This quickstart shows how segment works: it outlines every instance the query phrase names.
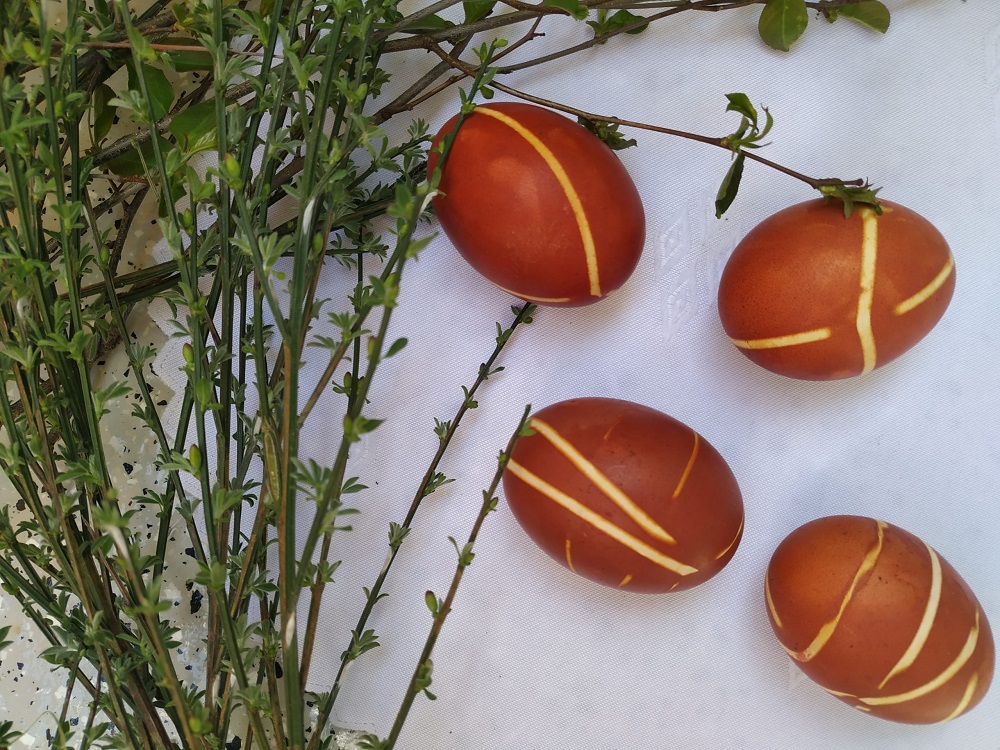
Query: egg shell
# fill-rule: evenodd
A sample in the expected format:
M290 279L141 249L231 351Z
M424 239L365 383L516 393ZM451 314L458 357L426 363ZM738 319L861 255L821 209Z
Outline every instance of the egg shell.
M652 408L621 400L602 398L581 398L556 403L537 412L529 421L534 433L518 440L503 478L504 494L513 513L529 536L551 557L574 572L599 583L629 591L659 593L690 588L714 576L733 558L742 534L744 513L740 489L726 462L704 438L680 422Z
M595 302L621 286L636 267L645 241L645 217L640 197L627 171L611 149L585 128L552 110L528 104L502 103L479 106L463 121L443 166L439 191L432 204L447 236L470 264L495 285L522 299L544 305L575 306ZM428 166L433 171L438 161L437 144L456 127L457 115L446 123L434 139Z
M832 516L811 521L789 534L774 551L766 574L765 601L771 625L780 643L804 673L837 698L869 714L898 722L924 724L949 720L973 708L986 694L994 672L995 647L987 617L974 594L956 571L929 546L915 536L891 524L859 516Z
M955 288L954 260L945 239L929 221L904 207L884 200L881 216L871 206L857 206L846 219L841 201L817 199L784 209L760 223L739 243L723 271L718 296L720 317L726 333L743 354L756 363L781 375L808 380L838 379L865 373L900 356L926 335L944 314Z

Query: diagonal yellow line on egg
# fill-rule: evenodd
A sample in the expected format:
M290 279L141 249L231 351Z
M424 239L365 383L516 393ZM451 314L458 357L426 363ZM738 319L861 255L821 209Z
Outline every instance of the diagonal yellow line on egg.
M568 537L565 541L565 557L567 565L570 570L575 573L576 572L572 562L571 551L571 541Z
M495 286L502 291L530 302L534 302L544 304L554 304L565 303L571 301L571 297L543 297L525 294L499 285L494 283Z
M877 358L874 334L872 327L872 311L877 260L878 234L877 215L873 208L865 207L859 210L862 220L862 235L860 288L856 324L863 355L863 366L862 373L870 372L875 367Z
M637 554L674 573L682 576L697 572L697 569L673 559L633 536L574 498L568 495L539 477L512 459L507 465L507 469L518 478L568 511Z
M682 492L692 470L698 455L700 442L700 437L697 432L694 432L694 439L693 448L688 461L677 485L672 495L672 499L677 499Z
M773 599L770 586L770 576L769 573L765 576L765 595L766 601L769 611L776 626L780 629L784 627L781 619L777 612ZM794 654L790 649L784 648L789 655L794 656Z
M959 702L954 709L943 721L949 721L956 718L967 710L971 702L978 684L979 677L978 673L973 673Z
M938 611L942 590L943 578L940 560L936 552L925 542L925 546L929 552L931 565L931 584L925 609L913 639L904 653L878 686L880 690L895 676L912 666L925 646Z
M677 544L676 540L590 461L569 441L547 422L534 417L530 422L530 427L551 443L553 447L569 460L573 465L578 470L645 531L653 537L670 544Z
M804 650L793 655L799 662L808 662L817 656L830 639L840 623L842 617L853 597L862 578L874 568L883 547L885 523L877 520L877 539L875 544L864 557L849 587L842 600L836 615L829 621L822 626L813 640Z
M938 274L924 287L915 294L896 305L894 311L896 315L902 315L914 309L925 302L936 292L942 287L954 270L954 261L953 257L949 255L948 261Z
M740 523L732 541L720 552L716 554L714 559L719 560L730 551L740 538L744 525L744 519L741 517Z
M514 118L492 109L483 107L477 109L476 113L489 116L507 125L527 141L538 153L552 171L564 192L576 220L583 244L591 296L600 297L601 292L595 242L581 200L564 168L555 155L535 134Z
M972 656L977 646L979 633L979 610L977 609L973 626L960 652L956 657L939 675L918 687L900 694L887 696L873 697L858 697L859 701L871 706L888 705L894 705L914 700L930 693L947 683L962 669Z
M798 333L755 339L739 339L731 338L732 343L739 348L756 350L781 348L817 342L829 339L832 335L832 328L824 327Z

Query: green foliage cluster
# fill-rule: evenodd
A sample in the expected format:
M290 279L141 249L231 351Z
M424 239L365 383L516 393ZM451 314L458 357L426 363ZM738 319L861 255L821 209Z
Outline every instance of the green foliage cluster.
M589 41L517 63L520 69L605 43L681 11L743 7L745 0L680 0L675 3L550 0L534 6L490 0L440 0L405 14L395 0L157 0L67 0L65 20L54 24L41 0L0 1L0 380L1 463L26 511L0 507L0 583L50 644L41 656L67 675L67 698L52 727L53 747L221 749L239 726L245 747L318 750L337 746L329 722L347 667L380 644L368 621L422 499L450 481L437 467L483 383L502 369L497 360L517 327L531 322L532 306L517 307L509 324L498 324L494 350L456 400L456 414L434 425L438 449L404 518L388 530L386 565L374 577L355 629L348 634L333 688L320 695L306 693L321 601L337 570L333 536L350 531L350 496L367 488L347 471L352 446L383 423L368 412L368 395L384 361L405 351L407 340L387 338L405 271L429 240L417 234L440 175L426 174L427 124L416 119L401 140L390 140L381 125L463 81L455 107L465 115L497 89L503 56L533 39L537 24L551 15L587 21ZM109 467L103 418L126 400L158 449L164 484L143 497L157 517L151 540ZM203 682L185 678L173 657L180 638L166 590L168 543L175 532L185 535L198 567L190 582L206 592L208 631ZM176 313L187 381L178 429L168 434L152 382L153 349L132 339L133 314L154 295L165 299ZM485 518L496 505L495 487L527 412L503 453L466 543L458 543L455 579L445 597L426 595L433 625L388 738L367 738L369 747L392 748L416 696L433 697L431 653ZM806 6L885 30L881 4L864 0L768 0L761 16L761 36L770 45L786 49L805 26ZM730 107L744 119L728 139L698 139L732 150L735 162L720 193L720 212L733 202L743 161L769 131L746 96L730 95ZM321 395L330 390L341 400L342 428L327 465L300 459L300 434ZM121 263L135 215L152 198L171 260L130 271ZM386 55L431 50L441 62L416 76L396 98L385 103ZM341 263L357 280L345 299L317 300L318 275L326 263ZM116 346L125 350L130 381L102 380L96 365ZM633 146L611 118L584 116L582 121L614 148ZM307 383L299 369L308 345L327 362L323 375ZM508 46L496 34L527 19L536 24L528 34ZM866 198L844 182L812 181L834 197ZM296 206L292 219L272 226L268 209L287 198ZM91 710L78 722L68 709L74 692L86 693ZM311 338L306 334L322 316L337 335ZM177 86L177 74L194 71L200 76L192 91ZM0 747L14 740L15 726L1 724ZM312 507L311 522L302 527L302 507ZM309 615L296 623L300 603Z

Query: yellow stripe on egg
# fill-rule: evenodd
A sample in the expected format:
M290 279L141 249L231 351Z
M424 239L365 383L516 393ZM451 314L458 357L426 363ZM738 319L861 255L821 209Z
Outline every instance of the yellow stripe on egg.
M731 542L721 551L715 555L715 559L720 559L726 555L730 551L740 538L744 524L744 518L741 518L738 528Z
M943 584L943 576L940 560L936 552L925 542L925 546L929 552L931 565L931 584L925 609L913 639L904 653L879 685L879 689L883 688L892 678L912 666L926 644L939 607Z
M575 573L576 572L572 562L571 551L571 541L568 537L565 541L565 557L567 565L570 570Z
M863 359L862 373L870 372L876 366L876 348L874 334L872 327L872 310L877 259L878 233L877 215L873 208L865 207L860 209L862 221L862 233L860 291L856 321L856 325L862 349Z
M496 110L484 107L476 110L477 114L483 114L498 120L512 129L522 137L535 149L551 170L562 188L570 206L578 226L583 244L589 283L590 294L598 298L602 295L600 283L595 243L582 202L563 166L553 152L532 132L517 120ZM527 298L522 295L515 295Z
M807 662L816 657L834 634L863 577L873 570L882 550L886 525L883 521L877 521L877 539L874 545L864 557L834 617L822 626L813 640L806 648L799 652L793 654L794 658L801 662Z
M930 693L948 683L965 665L971 658L977 646L979 633L979 613L977 609L974 623L960 653L956 657L939 675L918 687L900 694L887 696L858 698L860 702L872 706L899 704L914 700Z
M829 326L797 333L778 336L754 339L739 339L731 338L732 343L740 348L756 350L781 348L812 343L829 339L832 335L832 330Z
M515 476L577 517L639 555L664 568L682 577L697 572L696 568L682 563L666 555L630 534L574 498L539 477L512 459L506 467Z
M494 283L494 285L502 291L530 302L534 302L544 304L563 304L571 301L571 297L543 297L525 294L499 285Z
M770 586L770 576L769 574L765 576L765 596L768 609L777 628L781 629L784 627L781 619L777 612L773 599ZM785 648L786 652L790 655L794 655L789 649Z
M555 449L570 461L576 469L580 472L645 531L653 537L670 544L677 544L676 540L590 461L569 441L545 421L533 417L530 421L530 427L551 443Z
M954 709L943 721L949 721L959 716L969 708L977 686L979 677L978 673L973 673L959 702Z
M700 440L698 433L694 431L694 441L692 451L688 461L680 479L672 495L672 499L677 499L682 492L692 470L698 455Z
M945 265L932 281L915 294L895 306L894 311L896 315L902 315L914 309L925 302L936 292L943 286L954 270L954 259L950 254L948 260Z

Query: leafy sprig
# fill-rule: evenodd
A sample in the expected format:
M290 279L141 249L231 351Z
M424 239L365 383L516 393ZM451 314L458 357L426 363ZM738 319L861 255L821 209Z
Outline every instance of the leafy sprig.
M766 44L774 49L787 52L790 48L801 36L807 27L809 18L808 12L810 7L819 10L828 21L833 22L841 17L850 19L880 33L885 33L888 29L890 21L890 11L880 0L867 0L845 3L829 0L825 2L811 3L804 0L766 0L758 22L758 31L761 38Z
M66 26L54 29L37 0L0 2L0 375L0 419L11 440L0 447L0 462L24 504L24 514L0 511L0 580L50 644L43 657L68 674L67 695L54 726L55 747L214 748L246 720L245 748L330 748L334 738L326 725L342 681L318 700L319 715L312 721L306 692L323 593L338 571L335 538L350 528L349 496L365 489L361 478L347 476L348 459L359 438L385 426L371 395L385 358L407 355L406 338L389 334L407 266L429 239L418 232L438 176L425 176L427 124L416 121L403 140L393 143L379 125L469 78L473 85L456 99L463 112L504 87L503 75L591 49L682 12L740 8L746 0L693 0L662 7L637 0L604 9L597 0L562 0L498 11L494 0L464 1L460 20L442 20L447 0L403 14L394 0L265 0L258 4L151 1L139 13L128 0L68 1ZM186 379L176 432L168 433L150 365L155 351L133 340L131 312L156 295L175 310ZM133 417L155 441L163 485L147 489L145 514L137 513L111 471L102 439L106 416L128 398L134 400ZM496 331L496 347L463 393L457 414L433 427L440 448L403 521L389 526L388 546L393 556L403 543L420 500L449 482L439 462L483 383L502 369L496 362L516 327L532 319L527 304ZM179 636L165 591L170 583L188 584L205 593L205 679L197 685L179 670L173 653ZM343 429L327 465L299 459L301 432L324 396L341 407ZM171 260L125 271L132 223L152 195ZM417 49L432 51L442 61L377 110L370 105L386 84L385 57ZM543 39L543 20L586 22L594 37L561 49L544 49L510 64L507 54ZM358 627L346 637L341 669L379 644L366 620L382 597L387 565L372 583ZM746 122L728 140L647 127L730 149L736 159L760 159L753 151L768 130L741 105ZM826 0L805 4L834 20L842 16L884 31L889 16L868 0ZM846 203L874 200L876 191L860 181L813 180L771 163ZM355 277L355 289L343 300L317 300L320 275L331 261ZM641 124L569 110L614 148L635 143L620 131ZM98 379L93 366L119 344L129 364L129 383ZM168 544L186 537L196 572L182 582L167 564ZM308 352L327 359L321 378L305 383L299 365ZM69 722L70 698L82 689L92 709L79 725ZM411 684L414 697L432 685L430 653L418 666ZM269 209L288 198L298 207L290 221L272 226ZM527 30L511 44L482 42L523 21ZM434 627L440 628L452 600L433 596ZM456 547L459 574L472 560L473 539ZM319 315L331 320L335 333L325 339L311 334ZM197 71L199 81L188 91L177 87L177 72ZM291 614L308 600L309 616L299 625ZM305 506L314 514L303 529L298 511ZM151 540L144 540L147 517L155 515ZM0 725L0 746L15 733Z

